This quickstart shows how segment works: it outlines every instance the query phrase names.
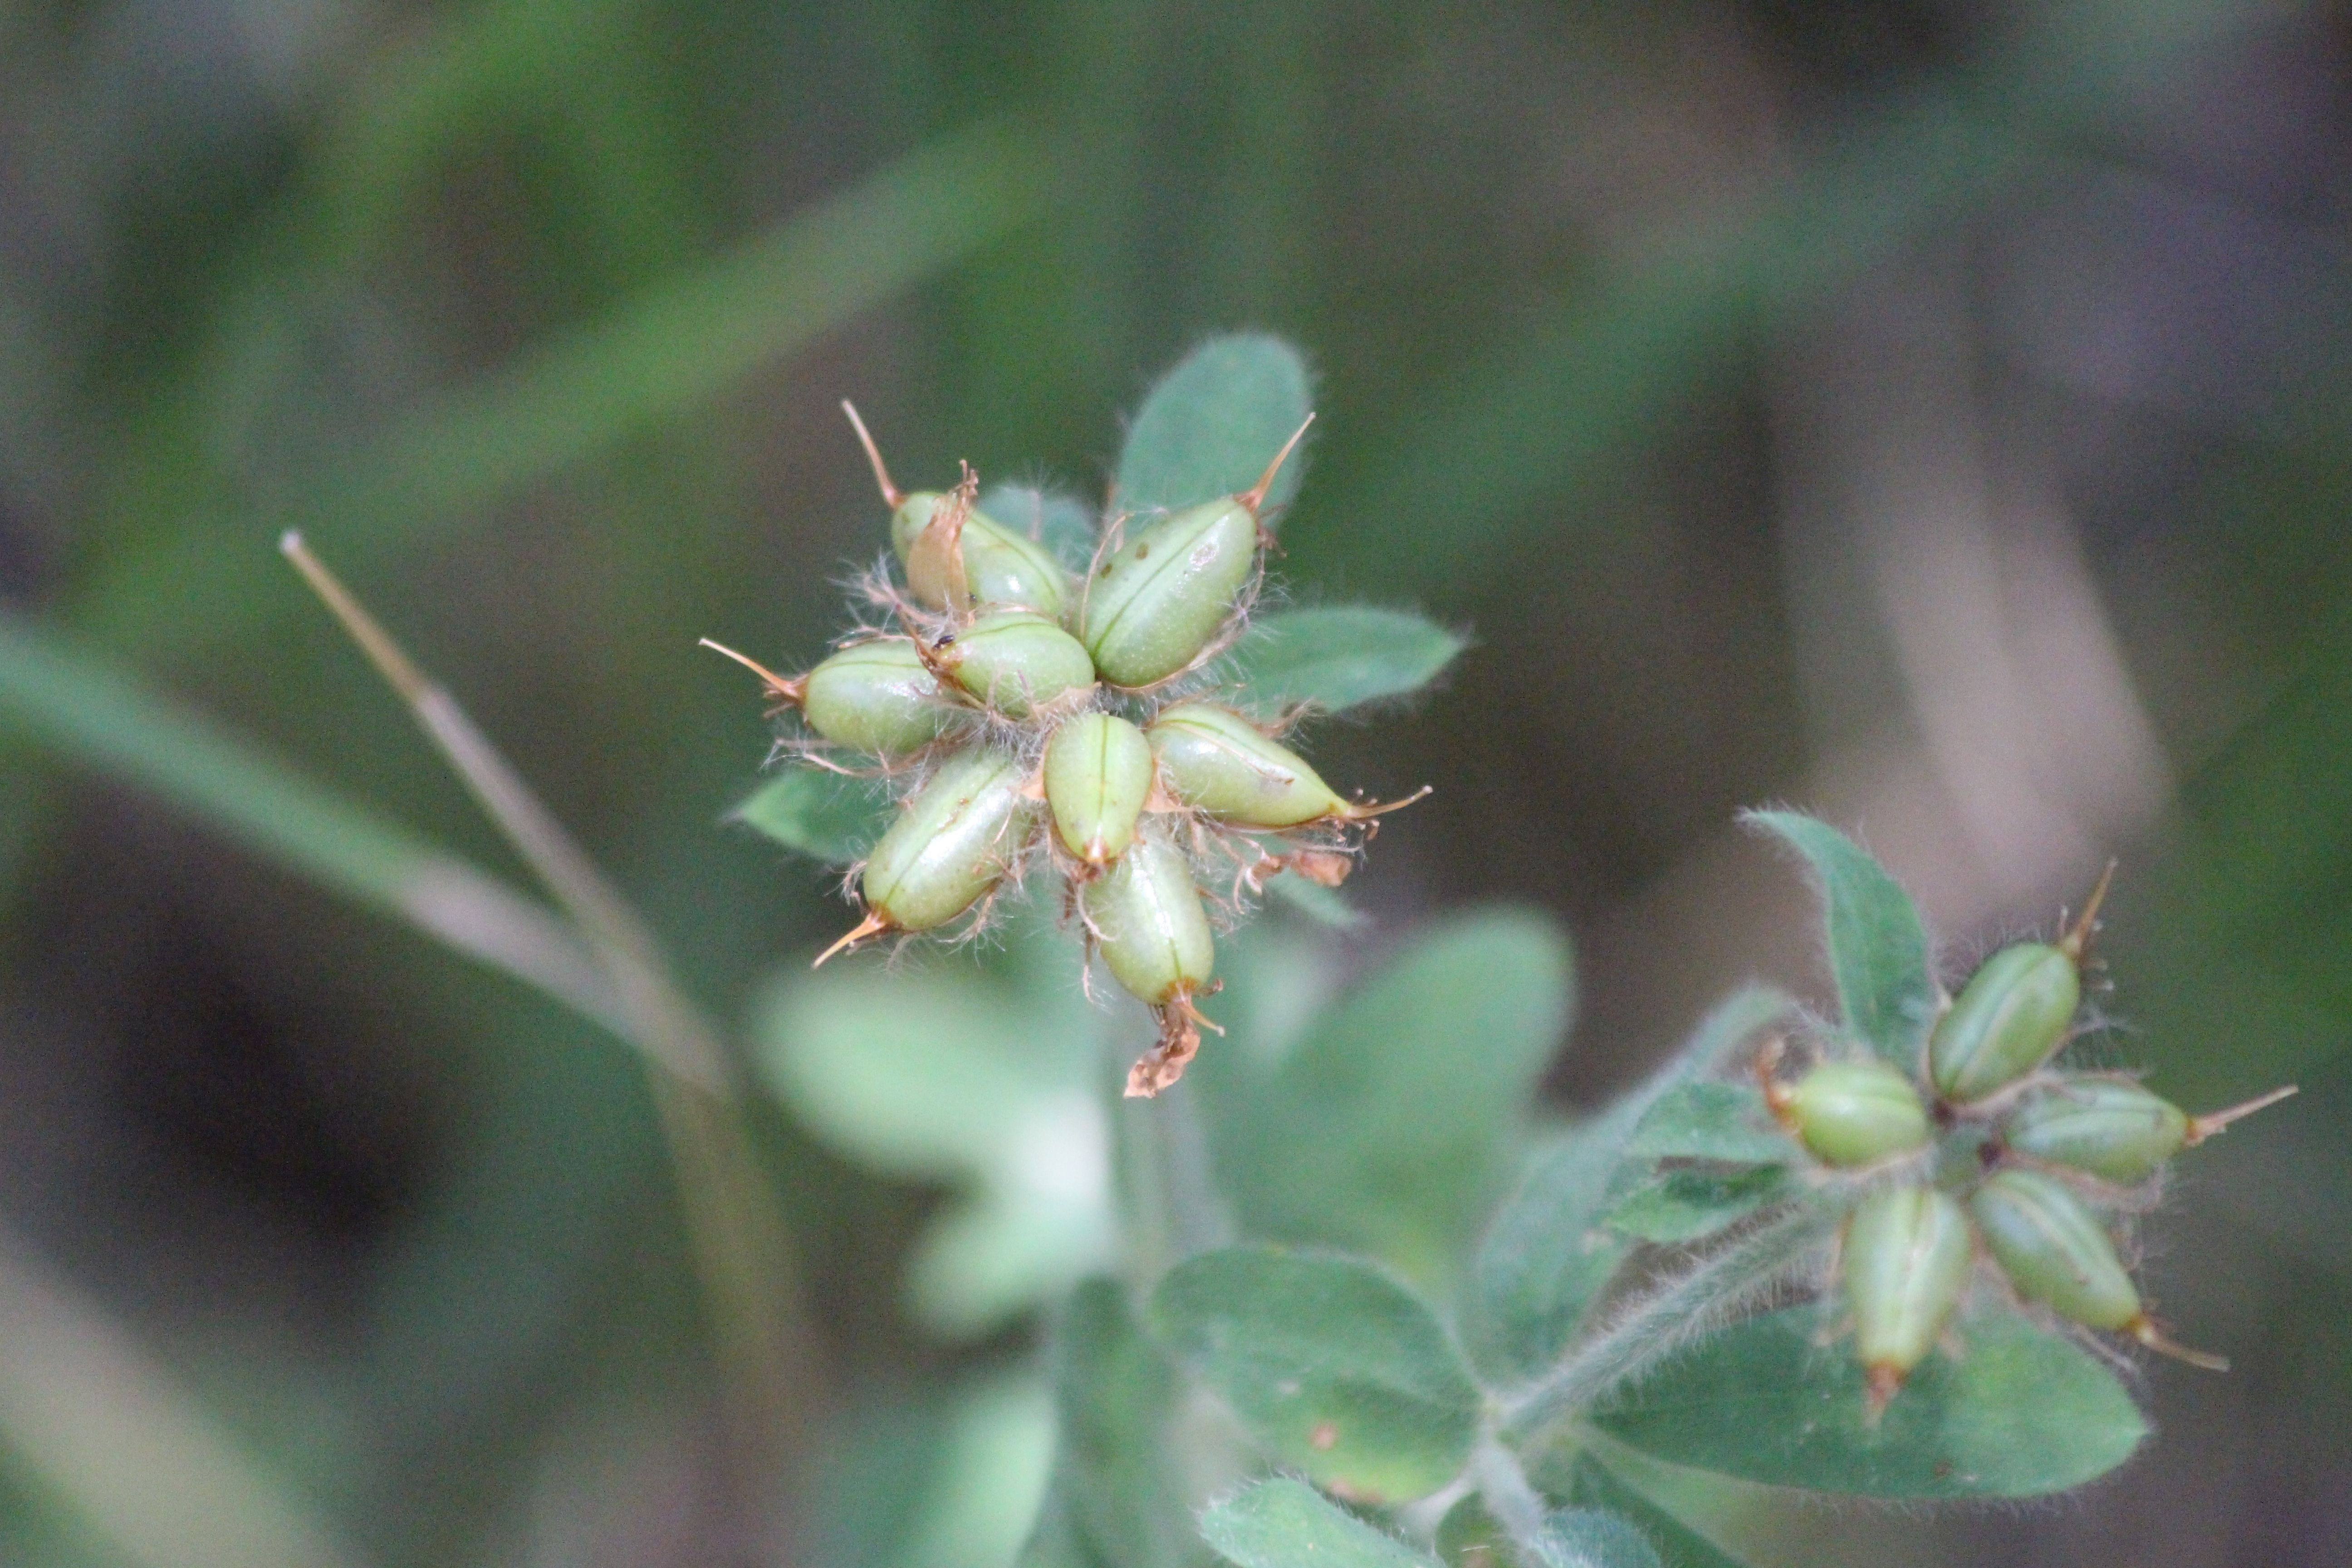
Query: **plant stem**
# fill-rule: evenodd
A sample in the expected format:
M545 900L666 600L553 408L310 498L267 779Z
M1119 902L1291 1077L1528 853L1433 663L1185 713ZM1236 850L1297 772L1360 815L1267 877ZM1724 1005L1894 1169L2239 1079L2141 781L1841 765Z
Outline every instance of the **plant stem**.
M1502 1435L1507 1441L1523 1441L1563 1417L1590 1407L1614 1390L1641 1377L1697 1337L1744 1314L1754 1302L1778 1286L1801 1257L1834 1224L1834 1216L1818 1205L1800 1203L1687 1267L1621 1309L1607 1325L1580 1342L1546 1376L1504 1401Z
M678 1188L682 1215L724 1364L726 1396L737 1420L743 1501L760 1514L774 1471L801 1443L803 1408L822 1385L807 1343L782 1217L732 1098L730 1066L717 1032L673 979L657 942L633 910L446 689L430 680L296 533L287 534L280 547L404 701L484 810L579 929L614 987L630 1037L656 1068L646 1079Z

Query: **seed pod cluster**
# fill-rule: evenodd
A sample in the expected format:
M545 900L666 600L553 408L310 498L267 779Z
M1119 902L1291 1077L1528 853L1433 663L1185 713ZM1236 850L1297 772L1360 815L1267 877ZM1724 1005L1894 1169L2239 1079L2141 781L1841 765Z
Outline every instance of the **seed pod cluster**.
M1265 498L1306 426L1276 454L1253 489L1158 516L1107 519L1093 562L1072 571L1043 543L982 512L971 471L948 491L899 491L856 411L845 405L888 507L891 557L861 585L880 614L806 673L788 679L721 647L760 675L775 710L798 714L782 744L815 764L888 782L901 809L848 879L865 917L817 962L872 936L979 928L993 907L1041 870L1062 879L1065 918L1118 983L1158 1015L1160 1038L1129 1074L1128 1093L1148 1097L1177 1081L1208 1026L1195 1002L1215 989L1213 923L1231 921L1268 878L1286 871L1328 887L1344 878L1384 807L1339 795L1284 740L1284 727L1262 724L1219 700L1215 660L1242 631L1264 570Z
M1823 1167L1822 1182L1858 1194L1843 1229L1840 1271L1874 1418L1949 1328L1979 1264L2012 1298L2086 1329L2123 1334L2162 1352L2218 1371L2227 1363L2173 1343L2148 1312L2112 1228L2113 1217L2149 1206L2171 1156L2295 1091L2292 1085L2224 1110L2193 1117L2125 1074L2053 1067L2072 1035L2083 997L2082 970L2106 879L2060 941L2013 942L1985 960L1936 1019L1916 1076L1879 1058L1822 1061L1791 1076L1781 1073L1782 1042L1769 1042L1755 1064L1770 1111Z

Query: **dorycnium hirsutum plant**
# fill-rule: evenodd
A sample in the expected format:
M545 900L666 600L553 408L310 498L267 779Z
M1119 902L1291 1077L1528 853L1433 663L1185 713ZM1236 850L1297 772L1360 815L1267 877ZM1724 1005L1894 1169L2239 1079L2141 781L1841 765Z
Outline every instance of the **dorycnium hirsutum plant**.
M1044 1301L1055 1445L1024 1558L1039 1568L1176 1568L1210 1550L1242 1567L1716 1568L1742 1560L1722 1499L1728 1481L1896 1500L2018 1498L2075 1488L2125 1461L2147 1429L2115 1366L2141 1347L2217 1367L2159 1325L2133 1274L2134 1230L2157 1205L2172 1156L2286 1092L2192 1116L2077 1045L2099 895L2054 940L2006 945L1947 991L1913 900L1872 858L1827 824L1779 810L1748 820L1798 852L1822 891L1834 1014L1763 986L1736 993L1648 1079L1600 1113L1566 1125L1530 1114L1570 1005L1565 943L1542 916L1504 910L1441 920L1339 990L1325 929L1287 919L1223 953L1234 987L1211 1005L1250 1046L1194 1056L1221 941L1263 889L1328 919L1379 809L1331 789L1290 746L1302 719L1413 691L1451 659L1456 639L1404 612L1321 605L1265 612L1265 546L1297 471L1307 384L1294 353L1271 339L1216 339L1163 381L1136 418L1103 512L1033 490L898 492L877 456L895 560L860 588L870 618L803 677L762 676L784 720L778 775L741 812L772 837L850 869L864 917L845 940L982 926L1033 889L1026 929L1056 927L1159 1016L1158 1046L1111 1080L1150 1107L1088 1100L1096 1034L1034 942L1008 944L1003 984L932 971L780 984L764 1027L778 1087L822 1135L887 1169L968 1183L973 1194L918 1249L915 1307L944 1332L976 1334ZM1200 1421L1192 1395L1210 1395L1233 1419Z

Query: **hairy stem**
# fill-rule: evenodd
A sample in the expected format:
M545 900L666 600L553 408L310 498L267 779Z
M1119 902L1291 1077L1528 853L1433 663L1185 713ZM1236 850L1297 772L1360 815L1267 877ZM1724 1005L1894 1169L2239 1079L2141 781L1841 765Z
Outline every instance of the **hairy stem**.
M1834 1215L1816 1205L1801 1205L1762 1222L1735 1240L1696 1261L1621 1308L1607 1324L1583 1340L1545 1377L1503 1402L1503 1436L1523 1441L1566 1416L1592 1406L1618 1388L1639 1379L1702 1335L1737 1319L1784 1280L1790 1269L1834 1223Z

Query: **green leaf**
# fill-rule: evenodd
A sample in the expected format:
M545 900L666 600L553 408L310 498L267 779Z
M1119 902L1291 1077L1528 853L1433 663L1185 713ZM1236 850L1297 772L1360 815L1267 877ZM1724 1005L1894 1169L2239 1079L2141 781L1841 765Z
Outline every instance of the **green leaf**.
M1532 1545L1541 1568L1662 1568L1660 1554L1643 1531L1630 1521L1609 1510L1594 1508L1572 1508L1548 1514Z
M1750 1167L1734 1170L1680 1168L1656 1171L1633 1185L1612 1207L1607 1222L1617 1230L1653 1243L1672 1244L1694 1241L1717 1233L1786 1194L1791 1185L1788 1171L1779 1166Z
M1797 1157L1797 1146L1775 1127L1759 1089L1751 1083L1699 1081L1683 1084L1659 1099L1642 1118L1626 1147L1629 1156L1655 1159L1676 1158L1762 1164L1784 1163Z
M827 864L841 865L856 861L868 850L889 824L892 807L887 793L879 781L855 777L809 764L792 764L734 809L732 816L787 847Z
M1155 1333L1189 1368L1219 1394L1271 1454L1320 1483L1340 1485L1365 1500L1403 1500L1435 1491L1461 1471L1476 1436L1481 1396L1443 1329L1422 1301L1370 1264L1342 1257L1301 1255L1266 1247L1235 1247L1197 1256L1170 1272L1151 1299L1150 1319Z
M996 521L1045 544L1065 566L1074 572L1083 572L1090 563L1097 540L1095 513L1087 504L1075 497L1026 485L1001 484L989 487L980 497L979 509Z
M1745 821L1780 836L1804 856L1820 885L1825 907L1829 956L1846 1029L1906 1071L1916 1068L1936 1014L1938 998L1922 921L1909 895L1882 866L1844 835L1812 817L1784 810L1744 813Z
M1773 988L1757 986L1737 992L1706 1017L1678 1055L1603 1112L1559 1136L1529 1163L1519 1188L1492 1223L1474 1266L1473 1287L1465 1310L1465 1337L1479 1369L1498 1384L1530 1380L1555 1361L1574 1336L1588 1306L1630 1249L1628 1242L1601 1226L1631 1138L1654 1106L1681 1085L1713 1071L1748 1039L1792 1010L1791 1000Z
M1269 714L1307 703L1328 713L1416 691L1435 678L1465 648L1465 639L1415 614L1366 605L1333 605L1278 612L1260 618L1229 658L1241 702Z
M908 1289L914 1314L939 1332L963 1337L988 1331L1104 1264L1112 1253L1107 1123L1090 1087L1089 1037L1052 1016L1053 999L1000 985L971 972L891 973L851 967L810 973L795 965L767 989L754 1016L753 1035L767 1079L803 1123L832 1147L888 1175L950 1182L962 1193L925 1228L911 1259Z
M2111 1371L2081 1348L2008 1310L1988 1313L1964 1324L1965 1356L1930 1355L1874 1425L1868 1420L1864 1376L1848 1345L1822 1347L1813 1342L1822 1316L1817 1308L1799 1308L1759 1317L1727 1330L1633 1388L1614 1409L1593 1418L1604 1432L1656 1458L1777 1486L1890 1498L2025 1497L2066 1490L2101 1476L2127 1458L2148 1430L2142 1416Z
M1200 1519L1201 1534L1219 1554L1243 1568L1436 1568L1433 1559L1347 1512L1299 1480L1281 1477L1257 1483L1210 1507Z
M1604 1508L1635 1523L1655 1552L1664 1568L1746 1568L1739 1562L1618 1476L1595 1453L1583 1452L1575 1457L1564 1491L1570 1500L1580 1506Z
M1119 460L1112 510L1127 513L1180 508L1250 489L1311 411L1309 376L1299 353L1280 339L1260 334L1234 334L1209 339L1160 381L1150 394L1130 427ZM1267 512L1286 505L1297 493L1305 468L1304 444L1287 460L1268 496Z
M1516 910L1494 910L1431 922L1392 963L1318 1018L1300 1044L1276 1065L1247 1071L1238 1060L1213 1078L1214 1152L1248 1232L1286 1241L1328 1243L1374 1253L1419 1279L1433 1279L1452 1264L1504 1184L1535 1083L1561 1038L1571 1003L1572 970L1565 941L1549 917Z
M1170 1527L1183 1519L1164 1457L1166 1423L1177 1380L1172 1370L1134 1321L1120 1284L1097 1277L1080 1283L1059 1315L1048 1344L1061 1431L1054 1487L1057 1510L1079 1548L1075 1559L1132 1568L1163 1568L1181 1560L1182 1541Z

